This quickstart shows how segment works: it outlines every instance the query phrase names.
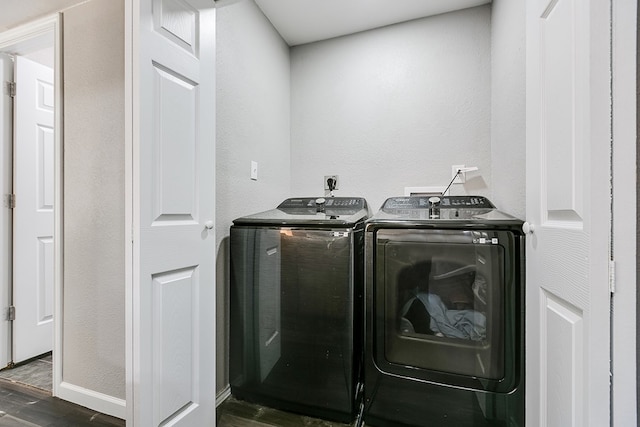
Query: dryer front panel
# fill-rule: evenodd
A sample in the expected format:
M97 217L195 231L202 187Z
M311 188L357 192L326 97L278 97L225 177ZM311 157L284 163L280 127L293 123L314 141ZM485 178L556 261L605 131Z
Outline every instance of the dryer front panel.
M511 233L504 231L476 230L380 229L375 232L375 257L372 282L370 286L373 317L372 349L375 365L384 373L416 379L492 391L507 391L515 386L515 354L516 290L515 269L508 252L513 251L514 239Z

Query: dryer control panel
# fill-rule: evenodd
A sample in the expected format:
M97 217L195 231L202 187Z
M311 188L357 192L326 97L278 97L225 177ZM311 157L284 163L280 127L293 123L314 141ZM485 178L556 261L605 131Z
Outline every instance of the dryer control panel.
M494 209L495 207L487 198L480 196L448 196L436 197L414 196L408 197L396 197L387 199L383 206L383 210L394 209L427 209L431 208L450 209L468 208L477 209Z

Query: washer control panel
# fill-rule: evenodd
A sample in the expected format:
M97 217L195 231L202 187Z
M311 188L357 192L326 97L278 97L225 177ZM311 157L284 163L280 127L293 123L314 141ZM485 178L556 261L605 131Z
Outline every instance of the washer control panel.
M365 198L349 197L306 197L304 198L293 198L287 199L280 204L277 209L288 214L297 215L303 215L314 214L318 212L323 212L331 216L335 216L352 215L363 209L367 209Z

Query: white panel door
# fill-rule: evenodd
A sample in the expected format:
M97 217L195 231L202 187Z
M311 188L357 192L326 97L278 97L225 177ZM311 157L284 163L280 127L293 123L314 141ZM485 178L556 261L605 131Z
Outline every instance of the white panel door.
M17 56L15 66L16 87L14 129L14 190L16 201L13 217L14 236L13 269L13 304L17 310L13 324L13 361L17 363L52 350L53 340L53 232L54 168L54 101L53 70L23 57Z
M133 79L134 149L134 320L133 354L134 360L134 426L215 426L215 268L216 249L214 232L215 172L215 13L213 0L138 0L133 2L134 14L139 13L139 19L134 21Z
M4 198L12 192L12 173L13 161L12 157L13 103L8 91L5 90L7 82L13 82L13 62L7 54L0 53L0 84L2 88L0 92L0 191L4 201L0 207L0 343L0 368L7 366L11 360L11 344L10 339L11 323L7 318L7 310L11 302L11 257L12 245L11 210Z
M609 426L610 294L608 287L610 208L609 178L610 174L610 5L608 0L536 0L527 2L527 220L534 230L527 236L526 359L527 426Z

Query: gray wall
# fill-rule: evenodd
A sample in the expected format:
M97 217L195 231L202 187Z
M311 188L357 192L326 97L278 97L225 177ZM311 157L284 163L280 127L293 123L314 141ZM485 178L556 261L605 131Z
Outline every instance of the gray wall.
M217 91L216 232L218 241L217 262L217 391L224 389L228 383L228 337L228 244L229 228L235 218L271 208L278 202L289 196L290 190L290 122L289 87L290 77L289 48L257 7L252 1L241 1L217 8ZM258 181L250 180L250 163L254 159L259 165Z
M251 0L244 0L219 7L217 26L217 222L218 248L217 355L218 392L228 385L228 228L235 217L272 208L285 197L323 194L323 175L340 174L341 183L336 195L364 195L375 212L386 197L402 194L405 186L442 186L448 184L453 163L480 167L477 173L469 174L467 184L454 186L451 194L482 194L491 197L502 210L524 217L524 46L523 1L495 0L493 13L491 5L450 13L316 43L288 48ZM249 180L250 160L259 161L259 181Z
M525 0L493 0L492 13L491 76L492 98L491 133L491 200L501 209L523 219L525 218L525 144L526 140L525 115Z
M292 74L291 93L292 194L297 196L323 194L323 175L339 174L341 186L335 195L360 195L365 197L375 211L387 197L403 194L405 186L446 186L451 178L451 165L458 164L480 167L467 184L453 187L452 194L476 193L488 196L491 183L491 117L490 6L488 5L413 21L316 43L293 47L291 51Z
M125 335L124 148L124 0L93 0L64 11L64 44L63 55L64 95L64 229L63 233L64 255L63 323L63 380L71 384L125 400Z

